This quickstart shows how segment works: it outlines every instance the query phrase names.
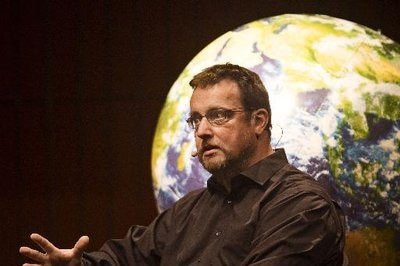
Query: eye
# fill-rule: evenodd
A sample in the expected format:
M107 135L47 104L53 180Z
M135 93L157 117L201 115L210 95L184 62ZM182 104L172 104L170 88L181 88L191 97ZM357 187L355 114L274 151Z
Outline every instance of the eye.
M190 119L191 120L193 124L197 124L201 121L202 117L200 114L193 114Z
M217 110L215 116L217 119L222 119L226 118L226 110Z
M210 111L208 115L207 115L209 120L211 120L215 123L222 123L226 121L228 114L227 110L221 109L216 109L218 110L214 110Z

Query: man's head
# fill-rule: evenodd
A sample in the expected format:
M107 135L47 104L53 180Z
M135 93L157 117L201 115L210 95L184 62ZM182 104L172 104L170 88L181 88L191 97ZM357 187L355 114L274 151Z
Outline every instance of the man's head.
M196 144L199 160L208 171L214 174L229 175L245 169L266 156L271 152L270 143L271 112L267 92L257 74L245 68L230 64L215 65L204 70L193 78L190 84L194 89L190 104L191 110L188 123L195 131Z
M227 63L227 64L214 65L204 70L193 77L189 84L194 90L198 87L205 87L209 85L213 85L224 79L228 79L237 83L239 87L242 104L246 110L254 110L262 108L266 109L269 115L268 123L266 129L270 138L271 134L271 130L272 126L271 121L271 111L268 93L258 74L246 68L236 65Z

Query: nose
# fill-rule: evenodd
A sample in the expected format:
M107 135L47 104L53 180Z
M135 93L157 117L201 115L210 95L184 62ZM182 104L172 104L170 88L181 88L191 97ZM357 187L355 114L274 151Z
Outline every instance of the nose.
M201 137L199 138L204 138L204 136L208 136L212 134L212 126L209 122L205 117L202 117L195 132L196 132L196 136Z

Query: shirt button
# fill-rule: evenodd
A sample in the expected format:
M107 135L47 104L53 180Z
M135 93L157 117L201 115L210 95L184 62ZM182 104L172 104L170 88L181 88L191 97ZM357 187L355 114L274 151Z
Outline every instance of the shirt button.
M223 233L220 231L218 231L214 234L218 237Z
M227 200L228 205L229 204L232 204L232 200Z

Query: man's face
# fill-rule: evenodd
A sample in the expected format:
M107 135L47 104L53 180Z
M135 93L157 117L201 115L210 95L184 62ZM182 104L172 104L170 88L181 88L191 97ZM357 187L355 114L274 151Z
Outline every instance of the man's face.
M231 114L230 118L221 125L211 125L205 117L202 117L195 132L196 147L198 152L198 158L206 170L213 174L220 173L224 173L224 171L241 171L248 167L255 150L256 140L256 134L255 134L252 121L247 120L245 112L238 111ZM229 110L244 110L240 98L239 86L235 82L228 80L223 80L216 84L205 87L199 87L195 89L191 98L190 106L192 115L204 115L210 112L210 110L224 109Z

